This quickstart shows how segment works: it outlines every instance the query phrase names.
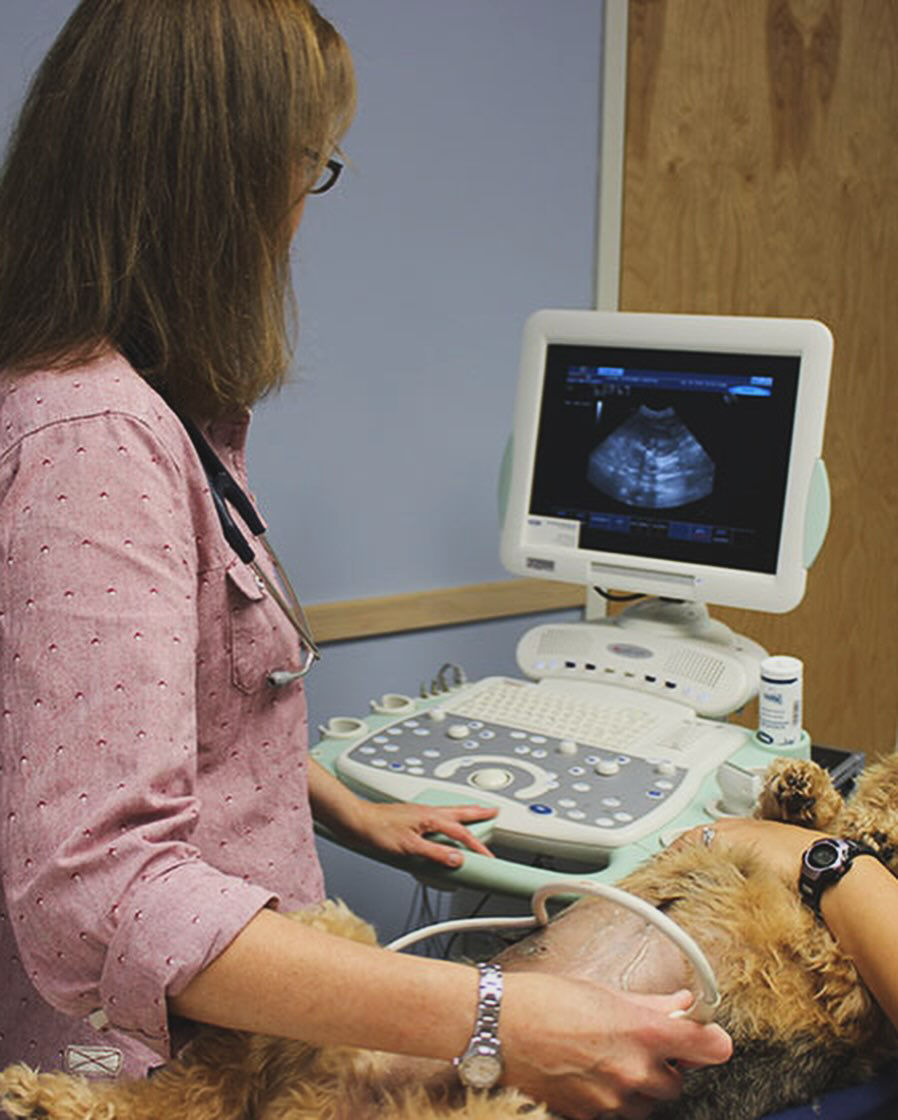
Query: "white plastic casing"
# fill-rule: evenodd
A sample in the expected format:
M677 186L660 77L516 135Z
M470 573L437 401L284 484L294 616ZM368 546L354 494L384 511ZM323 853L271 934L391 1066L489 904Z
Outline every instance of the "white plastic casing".
M767 652L752 640L735 634L728 643L659 634L619 626L616 619L584 624L545 623L524 633L515 652L520 669L533 680L555 679L608 684L681 702L705 717L721 718L739 709L758 692L758 665Z

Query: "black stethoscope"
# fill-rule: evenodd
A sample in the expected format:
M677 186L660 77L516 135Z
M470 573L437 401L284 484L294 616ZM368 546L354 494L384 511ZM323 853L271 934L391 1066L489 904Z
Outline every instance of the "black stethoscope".
M276 554L264 534L266 529L250 500L193 422L181 417L185 429L201 461L224 536L238 557L252 569L260 586L264 588L291 623L299 636L301 664L298 670L274 669L267 674L267 682L274 687L283 687L305 676L320 657L320 651L313 638L298 597ZM252 535L261 541L286 592L287 599L256 561L253 548L231 516L228 503L234 508Z

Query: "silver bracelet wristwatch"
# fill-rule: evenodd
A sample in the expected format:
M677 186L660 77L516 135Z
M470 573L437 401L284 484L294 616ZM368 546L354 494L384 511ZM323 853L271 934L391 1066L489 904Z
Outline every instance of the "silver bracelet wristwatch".
M493 1088L500 1079L503 1069L501 1054L501 1044L498 1034L498 1026L503 987L502 970L500 964L478 964L479 974L478 1002L474 1030L465 1052L453 1061L460 1080L467 1087L485 1091Z

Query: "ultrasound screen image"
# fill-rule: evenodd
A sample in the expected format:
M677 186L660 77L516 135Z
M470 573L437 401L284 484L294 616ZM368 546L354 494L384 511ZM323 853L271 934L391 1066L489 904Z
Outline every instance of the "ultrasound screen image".
M643 405L591 451L588 461L587 476L589 482L600 491L622 503L654 509L677 507L706 497L713 491L715 470L713 461L679 418L673 408L655 409Z
M776 571L798 382L799 357L769 356L549 344L529 513L579 524L578 545L581 549L684 561L761 572Z

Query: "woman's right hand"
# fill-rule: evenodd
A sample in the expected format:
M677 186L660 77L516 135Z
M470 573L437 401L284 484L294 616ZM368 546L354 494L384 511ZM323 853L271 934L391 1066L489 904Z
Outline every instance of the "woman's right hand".
M691 1067L723 1063L731 1056L732 1044L728 1034L715 1024L705 1025L680 1017L672 1018L670 1013L687 1008L693 1000L688 991L664 996L629 995L594 983L535 972L506 972L500 1027L507 1084L514 1085L570 1120L590 1120L612 1116L634 1120L644 1120L659 1102L677 1099L682 1089L681 1075L671 1062Z

